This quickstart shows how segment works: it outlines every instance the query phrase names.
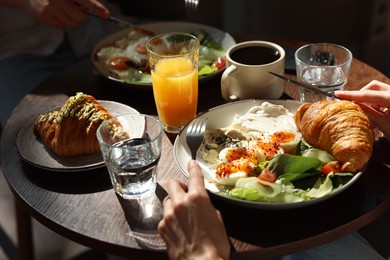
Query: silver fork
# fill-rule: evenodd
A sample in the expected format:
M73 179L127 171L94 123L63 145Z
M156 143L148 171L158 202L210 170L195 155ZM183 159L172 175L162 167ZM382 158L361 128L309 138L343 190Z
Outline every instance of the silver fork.
M201 144L203 140L205 131L206 129L208 118L198 117L200 118L195 118L190 124L187 129L186 135L186 139L187 145L188 146L190 150L192 155L192 159L196 159L196 155L197 151Z
M185 0L185 8L188 10L193 12L196 11L198 5L200 0Z

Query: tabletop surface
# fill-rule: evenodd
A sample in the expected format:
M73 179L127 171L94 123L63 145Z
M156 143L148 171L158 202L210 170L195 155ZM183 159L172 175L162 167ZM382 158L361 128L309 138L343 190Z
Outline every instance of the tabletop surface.
M143 200L127 201L120 198L113 192L106 167L81 172L56 172L35 167L23 161L19 155L15 146L17 133L30 119L55 107L61 106L67 98L79 91L93 95L96 99L117 101L130 106L143 113L157 115L151 88L144 91L134 91L124 85L110 81L94 73L89 59L80 62L47 80L24 98L17 107L3 131L1 142L1 160L6 179L17 200L29 214L46 226L66 237L87 246L105 251L112 254L124 256L156 256L166 259L165 246L156 229L157 224L162 216L162 200L166 194L163 188L167 180L174 178L187 183L186 179L175 164L173 156L173 135L165 136L163 143L163 152L158 168L158 186L155 195ZM390 147L390 143L378 134L375 144L374 153L363 175L350 187L336 196L318 204L296 209L266 210L245 208L224 202L211 195L212 202L222 213L226 227L236 251L232 256L277 256L295 252L328 242L362 227L375 219L390 208L389 192L390 182L389 158L385 156ZM355 59L352 64L346 89L359 89L371 80L376 79L390 83L389 79L373 68ZM203 112L218 105L225 103L220 94L220 76L200 84L198 112ZM283 99L296 98L298 94L297 88L286 83ZM284 47L297 47L299 43L294 41L272 39ZM241 36L235 37L237 41L258 39L263 41L264 37Z

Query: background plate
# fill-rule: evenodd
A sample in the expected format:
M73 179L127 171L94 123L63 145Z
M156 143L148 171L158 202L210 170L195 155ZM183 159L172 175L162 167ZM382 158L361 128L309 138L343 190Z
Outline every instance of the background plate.
M224 127L230 126L236 114L242 115L246 113L251 107L259 105L266 101L275 104L282 105L291 112L294 113L302 103L294 100L245 100L243 101L233 102L211 109L198 117L208 117L208 122L207 129L223 128ZM335 189L329 194L323 197L306 201L294 203L272 203L254 202L227 197L220 194L216 186L211 182L211 178L208 172L209 164L203 161L198 152L197 156L197 160L202 169L205 179L205 184L206 188L212 195L229 203L252 208L265 209L281 209L296 208L315 204L334 196L340 192L346 189L356 181L361 176L362 172L357 173L349 182L339 189ZM187 164L191 158L191 153L186 143L186 132L188 124L182 131L176 139L174 145L174 157L177 164L183 174L188 178Z
M159 22L157 23L151 23L140 25L144 28L154 32L158 34L170 32L189 32L193 31L202 30L210 34L213 39L218 42L221 42L224 49L226 50L236 43L233 37L229 34L218 29L208 26L200 24L183 22ZM95 68L100 74L109 79L120 83L124 84L130 88L134 89L145 90L151 90L152 86L151 82L149 83L131 82L126 82L120 79L114 78L108 72L106 65L96 61L95 57L101 48L111 44L122 38L129 33L129 29L126 29L115 33L105 38L98 43L93 49L91 59L93 64ZM216 72L199 78L199 81L202 82L210 79L222 73L223 69Z
M104 166L104 162L101 154L96 154L71 158L63 158L58 156L48 149L44 145L39 139L37 139L33 132L33 125L36 118L33 118L26 123L19 131L17 135L16 144L17 149L23 160L37 167L44 169L53 171L66 172L82 171L95 169ZM114 116L126 113L138 113L138 111L126 105L117 102L100 100L98 102L102 105Z

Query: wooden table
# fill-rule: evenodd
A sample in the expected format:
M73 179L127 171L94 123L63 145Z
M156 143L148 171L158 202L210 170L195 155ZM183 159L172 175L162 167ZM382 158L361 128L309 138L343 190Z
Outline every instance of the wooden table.
M172 151L174 136L165 136L163 154L159 164L158 179L159 186L154 197L141 201L125 201L117 197L111 187L106 167L86 172L62 173L36 168L23 161L16 150L15 143L18 130L31 118L63 103L69 96L81 91L94 95L97 99L112 100L127 104L143 113L157 114L151 90L135 91L94 74L89 60L84 60L47 80L24 98L17 107L4 129L1 141L1 158L4 174L11 190L16 198L20 253L21 259L31 259L33 255L31 240L30 216L34 217L44 225L56 232L83 245L112 254L136 258L149 257L167 258L164 245L155 228L162 215L162 199L165 195L164 186L167 179L175 178L185 182L187 181L175 164ZM331 241L360 228L374 220L390 208L390 178L389 159L384 156L390 148L390 143L378 136L375 145L375 150L366 171L356 183L340 194L322 203L302 208L285 210L259 210L244 208L222 202L212 196L213 203L222 212L227 229L236 250L231 257L273 257L298 252ZM378 79L390 83L389 79L373 68L355 59L352 64L347 89L359 89L373 79ZM216 77L211 80L200 84L198 111L202 112L212 107L225 103L220 94L220 77ZM298 93L296 87L286 84L284 98L297 97ZM283 46L297 47L300 43L291 41L271 39ZM237 41L257 39L268 40L264 37L236 36Z

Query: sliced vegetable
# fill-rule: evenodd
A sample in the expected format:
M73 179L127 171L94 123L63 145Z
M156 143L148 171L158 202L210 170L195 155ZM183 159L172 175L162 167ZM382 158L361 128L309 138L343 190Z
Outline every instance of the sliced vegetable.
M288 203L304 201L322 197L341 187L349 181L354 175L350 173L339 173L329 172L325 178L321 171L325 165L333 165L330 163L327 164L318 159L309 157L297 156L286 154L282 154L276 156L269 162L257 167L257 171L266 166L258 177L250 177L238 179L234 188L225 190L224 193L231 197L244 200L271 203ZM278 178L273 182L266 181L261 178L273 178L266 175L271 174L276 170Z
M266 168L265 167L261 173L258 178L261 180L266 181L271 183L275 182L277 177L275 173L270 170Z
M261 162L256 166L255 171L256 175L260 175L261 173L267 165L269 161L264 161L262 162Z
M334 173L334 174L342 172L341 171L341 166L339 162L337 161L331 161L326 164L321 168L321 172L326 175L331 174L329 173Z
M145 55L147 54L146 43L148 41L144 41L144 42L139 43L135 46L135 50L139 53Z
M204 65L200 70L199 68L198 75L199 76L201 76L208 75L218 70L214 67L212 67L208 65Z
M319 198L324 196L328 194L332 191L333 187L333 185L331 179L333 176L333 174L329 174L325 179L326 180L322 182L321 179L318 179L318 180L314 186L306 193L307 196L311 198Z
M131 62L131 59L127 57L113 57L109 62L109 66L113 68L114 69L122 71L126 70L130 67L125 63L130 62Z
M236 187L228 192L228 196L235 198L251 201L272 202L279 202L277 203L286 202L298 202L306 199L299 194L303 194L303 191L291 192L292 187L290 187L277 183L271 183L262 181L255 177L250 177L238 180Z
M315 158L327 163L333 161L335 161L335 158L327 152L326 151L314 148L309 148L305 150L304 150L301 155L305 157L308 157Z
M224 68L225 68L226 64L226 61L225 57L218 57L218 59L214 61L212 65L211 66L211 67L216 68L218 69L216 70L220 70Z

